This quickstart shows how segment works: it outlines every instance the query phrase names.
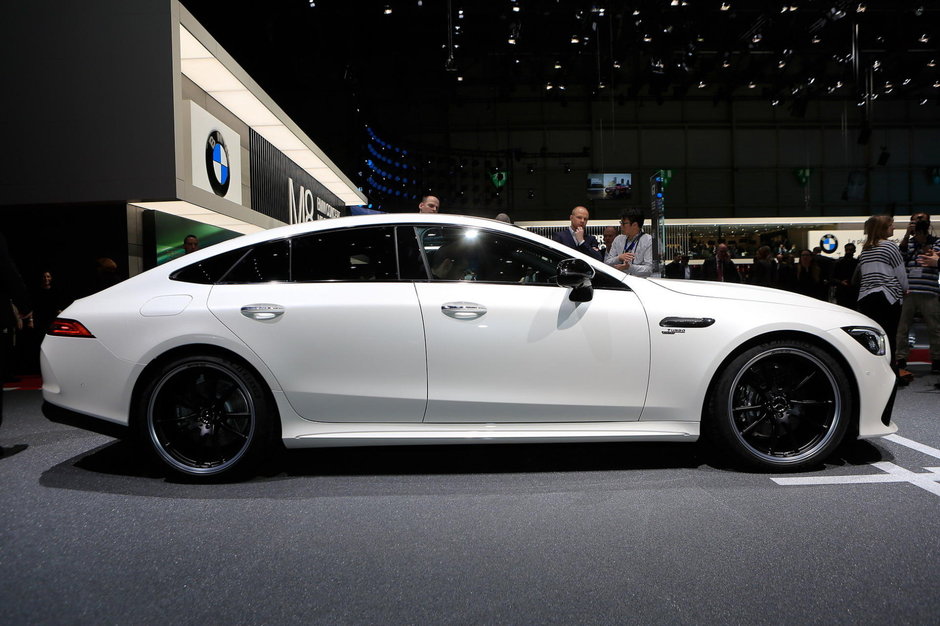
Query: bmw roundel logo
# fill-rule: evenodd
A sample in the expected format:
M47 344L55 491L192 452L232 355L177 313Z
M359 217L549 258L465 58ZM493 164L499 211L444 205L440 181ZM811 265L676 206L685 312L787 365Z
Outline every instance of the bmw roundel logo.
M833 253L838 247L839 243L837 237L833 234L825 234L820 240L820 246L825 253Z
M214 192L218 195L224 197L228 192L230 180L230 163L228 150L220 131L212 131L208 136L206 144L206 165L209 182Z

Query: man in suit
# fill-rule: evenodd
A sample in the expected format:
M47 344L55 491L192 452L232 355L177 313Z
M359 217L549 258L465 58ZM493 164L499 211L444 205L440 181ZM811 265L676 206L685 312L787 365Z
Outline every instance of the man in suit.
M599 244L594 236L586 233L586 226L589 219L589 212L584 206L575 206L570 215L570 227L554 234L553 239L592 257L598 260L603 260L603 255L599 248Z
M727 282L740 283L741 279L735 265L731 259L727 245L724 243L719 243L714 257L706 260L703 264L703 279L718 282Z

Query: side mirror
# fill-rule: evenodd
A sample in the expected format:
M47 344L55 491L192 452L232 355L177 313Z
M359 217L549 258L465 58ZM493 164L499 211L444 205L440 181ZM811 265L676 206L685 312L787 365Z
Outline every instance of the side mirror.
M581 259L567 258L558 263L555 281L559 286L573 289L569 297L573 302L586 302L593 299L593 290L591 281L595 273L594 269L585 261Z

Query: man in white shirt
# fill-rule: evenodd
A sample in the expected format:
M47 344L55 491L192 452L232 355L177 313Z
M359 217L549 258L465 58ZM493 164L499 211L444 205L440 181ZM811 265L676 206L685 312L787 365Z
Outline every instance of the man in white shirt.
M621 214L621 234L616 237L606 255L605 263L631 275L643 277L649 277L652 273L652 237L642 231L644 219L642 212L638 209L628 209Z

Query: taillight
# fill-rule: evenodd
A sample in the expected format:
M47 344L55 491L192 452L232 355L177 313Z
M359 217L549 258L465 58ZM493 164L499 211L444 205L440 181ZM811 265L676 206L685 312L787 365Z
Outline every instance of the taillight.
M47 335L70 337L77 337L94 338L95 336L82 324L76 320L57 318L52 322L47 331Z

